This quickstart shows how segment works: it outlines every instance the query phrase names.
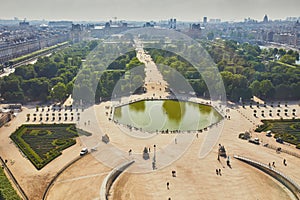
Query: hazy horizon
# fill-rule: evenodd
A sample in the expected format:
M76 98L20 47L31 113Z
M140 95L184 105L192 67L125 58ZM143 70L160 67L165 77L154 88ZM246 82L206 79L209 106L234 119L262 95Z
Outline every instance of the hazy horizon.
M144 0L137 0L133 2L132 0L77 0L29 0L25 1L17 0L13 0L7 1L1 0L0 15L0 19L12 19L15 17L22 19L26 18L29 20L60 20L83 21L106 21L111 20L117 17L117 20L138 21L147 21L152 20L157 21L171 18L175 18L180 21L201 21L205 15L210 19L220 19L223 21L241 21L249 17L256 20L261 21L266 13L271 20L282 19L286 19L286 17L299 17L300 0L288 0L284 1L274 0L194 0L187 1L181 0L174 1L170 0L154 0L150 1Z

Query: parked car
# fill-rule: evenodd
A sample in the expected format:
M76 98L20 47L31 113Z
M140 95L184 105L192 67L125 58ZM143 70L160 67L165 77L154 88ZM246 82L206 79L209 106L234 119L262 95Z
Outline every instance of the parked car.
M255 138L253 139L249 139L249 142L252 143L259 145L260 143L259 138Z
M80 156L86 155L88 153L88 149L87 148L83 148L80 153Z
M279 138L276 138L276 142L283 144L283 141L281 137L277 137Z
M269 129L266 133L267 138L268 137L271 137L272 135L272 133Z

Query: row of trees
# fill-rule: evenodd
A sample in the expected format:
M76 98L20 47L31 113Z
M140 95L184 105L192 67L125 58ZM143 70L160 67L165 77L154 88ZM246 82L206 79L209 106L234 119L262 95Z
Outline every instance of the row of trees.
M300 95L299 91L300 87L300 67L295 64L295 61L299 59L299 53L296 51L273 48L267 49L261 49L257 46L246 43L240 44L234 41L225 41L219 40L211 42L207 41L202 44L217 65L225 87L227 98L234 101L238 101L241 97L246 100L251 98L254 95L266 99L299 99ZM207 86L202 76L204 75L213 78L214 74L208 73L204 73L200 74L191 64L180 56L169 51L154 49L147 49L156 63L169 66L184 76L198 96L203 96L208 95ZM180 48L184 53L192 57L193 53L191 45ZM165 68L162 72L165 77L171 76L169 70Z
M219 40L202 42L202 44L218 67L220 73L211 70L211 63L204 52L198 52L195 45L186 45L181 42L176 42L166 50L151 48L147 49L158 66L164 77L172 85L176 85L178 91L183 90L190 92L187 84L177 84L184 81L188 83L198 96L208 97L209 93L207 84L213 84L215 90L221 89L220 83L214 83L219 73L224 82L227 98L236 101L240 98L249 99L254 95L267 99L299 99L300 79L300 67L294 64L299 56L298 52L291 50L287 51L282 49L261 49L257 46L246 43L240 44L234 41L224 41ZM137 91L143 84L145 75L143 65L137 58L131 41L122 43L101 43L93 41L79 43L46 57L39 58L35 64L23 66L16 69L15 73L0 79L0 94L6 101L15 102L62 100L75 91L75 100L92 103L113 97L128 95ZM191 60L195 59L195 53L203 53L204 58L194 62L201 62L201 74L183 56ZM171 51L178 52L178 54L172 53Z
M127 96L134 92L143 85L145 75L144 70L144 64L138 61L132 42L128 43L102 43L98 45L97 49L92 52L88 57L83 67L78 74L74 83L74 97L76 101L81 101L85 103L98 103L101 101L122 96Z
M51 100L56 101L62 101L70 94L75 94L74 98L77 103L81 102L86 103L92 103L111 98L114 91L116 95L128 95L134 92L143 85L144 79L144 65L137 58L132 43L121 44L107 44L103 43L99 44L99 41L92 41L90 42L83 42L64 49L64 50L54 53L49 57L45 57L39 58L35 64L23 66L16 68L15 73L0 79L0 91L1 95L7 102L47 101Z
M11 102L45 101L51 100L58 101L65 99L67 95L72 93L74 78L77 74L82 64L82 61L87 55L94 48L97 43L95 40L91 42L84 42L73 45L53 54L49 57L42 57L38 59L36 63L16 68L14 73L1 79L0 80L0 94L6 101Z
M266 49L268 48L261 49L256 45L252 45L248 43L239 44L234 41L222 41L218 40L213 42L205 43L204 46L213 58L222 74L225 72L229 72L234 75L242 75L246 81L246 87L251 89L250 94L266 99L299 99L300 95L299 96L300 81L300 66L295 64L295 61L299 60L299 54L297 51L272 48ZM235 99L233 95L232 97L227 91L229 98Z

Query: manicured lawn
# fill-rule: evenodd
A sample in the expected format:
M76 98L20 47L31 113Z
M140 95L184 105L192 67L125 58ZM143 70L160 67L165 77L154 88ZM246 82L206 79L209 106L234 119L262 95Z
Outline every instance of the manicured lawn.
M290 119L286 120L262 120L262 121L264 124L255 130L258 132L266 131L271 130L274 134L275 132L275 138L280 137L286 142L297 145L300 144L300 119L296 119L292 120L293 119Z
M63 150L75 144L76 142L75 138L79 136L79 134L88 136L92 134L86 132L82 130L76 130L75 124L42 124L44 125L36 124L30 125L23 125L18 128L10 137L17 145L28 158L37 169L41 169L47 164L60 155Z
M0 200L21 200L17 193L12 186L10 182L7 178L2 168L0 168Z

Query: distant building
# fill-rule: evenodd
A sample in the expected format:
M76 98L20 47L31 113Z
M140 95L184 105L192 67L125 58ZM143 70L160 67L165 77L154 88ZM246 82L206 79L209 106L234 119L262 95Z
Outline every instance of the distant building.
M110 24L112 24L110 22L106 22L105 24L105 28L110 28Z
M189 29L188 29L184 31L185 30L181 31L186 34L192 38L195 39L199 39L201 36L201 26L198 22L198 24L193 23L192 25L191 23Z
M266 14L263 19L263 23L268 23L269 21L268 16Z
M20 26L24 27L29 26L29 22L26 22L25 20L21 22L19 22L19 26Z
M203 23L206 24L207 22L207 17L203 17Z
M60 28L72 28L72 26L73 22L71 21L51 21L48 23L49 27Z
M146 22L144 25L144 27L154 27L154 24L150 22Z
M295 37L297 37L293 34L288 32L286 33L278 33L274 34L273 38L274 40L274 42L282 44L291 45L295 45Z
M286 21L294 21L295 22L300 20L300 17L288 17L287 16Z
M114 35L137 27L132 26L125 22L121 22L117 24L112 24L109 22L108 22L104 24L99 26L99 25L94 26L94 28L92 29L90 29L90 36L96 38L102 38L108 36ZM143 25L145 27L154 27L154 22L148 22Z
M174 19L171 18L169 21L169 28L172 29L176 29L176 25L177 21L174 17Z
M71 40L75 43L79 42L83 40L83 36L84 32L83 31L83 25L79 24L72 24L72 27L70 35L71 36Z
M267 33L267 41L269 42L273 42L274 34L274 33L275 32L271 31Z
M212 23L221 23L221 19L210 19L209 22Z
M197 24L193 23L190 27L190 29L195 30L200 30L201 28L200 24L199 23Z
M299 48L300 48L300 23L298 19L293 28L293 31L295 36L295 40L294 45L295 46Z
M48 25L46 24L41 24L39 27L44 30L48 29Z
M9 60L19 57L44 48L52 46L65 41L69 40L69 33L66 31L58 31L44 30L38 26L39 27L31 26L28 28L24 28L22 24L22 26L11 28L13 29L4 32L0 32L0 64L4 64L6 66L10 65ZM6 41L2 43L1 41Z

